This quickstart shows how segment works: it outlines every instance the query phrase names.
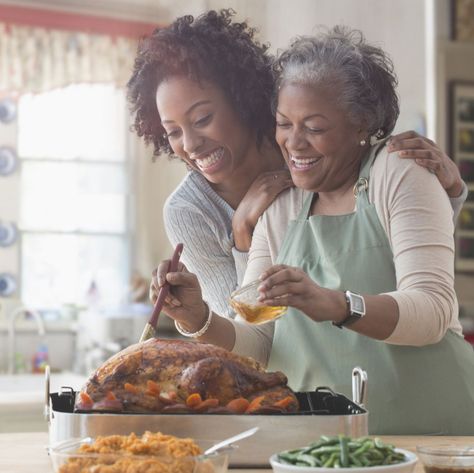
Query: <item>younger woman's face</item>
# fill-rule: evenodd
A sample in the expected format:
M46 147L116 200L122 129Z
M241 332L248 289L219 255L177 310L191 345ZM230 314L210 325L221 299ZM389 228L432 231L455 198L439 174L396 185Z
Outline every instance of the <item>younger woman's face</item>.
M347 115L341 108L336 106L337 88L324 88L305 85L288 84L280 87L276 117L276 139L290 170L294 183L298 187L315 192L331 192L347 184L357 176L364 151L359 143L366 133L350 121Z
M199 172L209 181L216 184L224 182L232 176L234 170L240 166L246 161L249 149L256 140L250 131L243 126L239 117L220 88L209 82L198 83L182 76L168 78L158 86L156 94L156 102L162 125L165 129L171 147L174 153Z

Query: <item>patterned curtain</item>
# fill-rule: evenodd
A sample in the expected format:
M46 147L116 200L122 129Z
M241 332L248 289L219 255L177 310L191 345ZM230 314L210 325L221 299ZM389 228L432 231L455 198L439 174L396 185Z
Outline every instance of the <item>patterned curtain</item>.
M69 31L22 26L0 23L0 91L17 92L42 92L74 83L99 82L115 83L119 87L124 86L130 76L137 46L137 40L129 38Z

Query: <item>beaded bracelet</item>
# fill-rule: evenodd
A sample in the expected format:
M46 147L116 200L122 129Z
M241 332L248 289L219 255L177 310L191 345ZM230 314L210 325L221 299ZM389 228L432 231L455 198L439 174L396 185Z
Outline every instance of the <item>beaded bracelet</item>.
M192 338L198 338L205 334L209 328L212 320L213 313L209 305L206 301L203 301L207 308L208 313L206 322L202 328L196 332L189 332L183 328L181 326L178 321L175 320L175 326L177 330L181 335Z

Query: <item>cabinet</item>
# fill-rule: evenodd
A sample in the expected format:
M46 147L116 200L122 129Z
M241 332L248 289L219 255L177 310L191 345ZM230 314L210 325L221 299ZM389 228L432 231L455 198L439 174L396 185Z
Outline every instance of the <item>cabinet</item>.
M459 217L455 233L456 243L456 271L474 271L474 82L462 81L454 81L451 85L451 154L458 166L462 177L468 187L468 196Z

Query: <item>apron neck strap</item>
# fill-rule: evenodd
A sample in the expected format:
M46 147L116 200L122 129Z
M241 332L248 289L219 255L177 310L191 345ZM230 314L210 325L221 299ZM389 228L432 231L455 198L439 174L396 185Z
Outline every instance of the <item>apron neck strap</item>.
M379 141L374 145L369 148L366 155L362 161L360 170L359 174L359 178L364 178L369 179L370 170L374 161L376 157L380 151L385 145L389 137L386 137Z
M378 142L374 145L369 148L366 155L362 161L358 180L354 186L354 194L358 200L362 208L370 204L368 197L369 178L370 170L377 156L380 151L385 145L389 137L386 137Z
M310 214L310 211L313 200L315 193L311 192L310 192L304 202L303 207L300 213L298 218L300 218L307 219Z

